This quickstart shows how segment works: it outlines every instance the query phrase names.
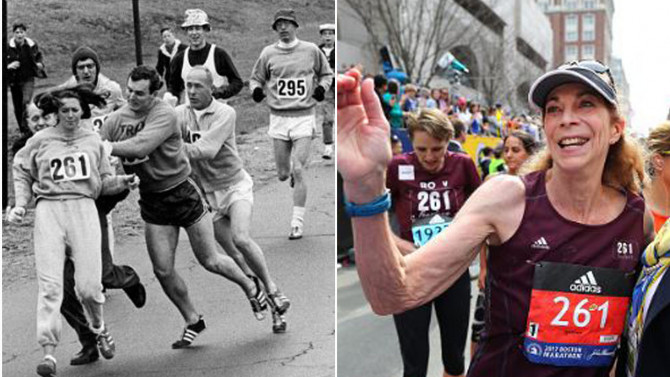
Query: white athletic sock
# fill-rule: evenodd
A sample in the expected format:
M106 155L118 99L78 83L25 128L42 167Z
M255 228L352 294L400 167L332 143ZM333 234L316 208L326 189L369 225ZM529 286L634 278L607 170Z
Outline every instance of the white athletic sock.
M294 206L293 209L293 213L291 223L291 227L298 226L302 226L304 221L305 207L300 207Z
M105 328L104 321L99 328L96 328L92 325L90 325L90 330L96 335L100 335L104 329Z

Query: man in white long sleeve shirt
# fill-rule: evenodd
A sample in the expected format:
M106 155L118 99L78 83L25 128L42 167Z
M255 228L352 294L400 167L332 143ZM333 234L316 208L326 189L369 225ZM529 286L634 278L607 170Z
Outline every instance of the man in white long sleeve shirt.
M206 197L214 212L213 222L216 239L224 249L253 280L260 278L266 289L273 311L280 315L284 314L290 306L288 298L279 291L269 272L263 252L260 247L249 235L253 203L253 182L251 176L244 170L242 161L238 153L235 140L235 126L236 114L234 108L213 99L213 75L205 66L194 66L186 77L185 84L189 104L180 105L176 109L178 123L186 143L185 149L194 173L204 189ZM281 320L275 322L273 328L274 332L284 332L287 324Z

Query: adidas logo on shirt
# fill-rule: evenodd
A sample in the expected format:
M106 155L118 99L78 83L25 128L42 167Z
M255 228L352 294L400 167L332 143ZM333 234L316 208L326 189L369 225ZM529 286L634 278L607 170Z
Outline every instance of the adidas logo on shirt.
M549 244L547 242L544 237L541 237L533 243L530 247L534 249L540 249L549 250L550 248Z
M570 286L570 290L574 292L585 293L594 293L598 294L602 292L602 288L598 285L594 275L591 270L574 281Z

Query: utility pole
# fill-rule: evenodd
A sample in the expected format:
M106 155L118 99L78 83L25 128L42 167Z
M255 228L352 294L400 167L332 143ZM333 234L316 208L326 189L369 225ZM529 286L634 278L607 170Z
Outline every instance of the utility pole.
M135 41L135 45L136 61L138 66L143 64L142 56L141 39L140 23L139 8L139 0L132 0L133 10L134 29Z
M9 146L8 137L8 121L7 98L7 74L2 82L2 133L3 146L2 151L2 208L6 208L8 204L8 188L9 190L8 179L9 170L8 163L8 150ZM2 50L3 54L2 62L3 66L2 68L6 73L7 61L7 33L3 33L3 46ZM2 25L7 25L7 4L6 0L3 0L2 7Z

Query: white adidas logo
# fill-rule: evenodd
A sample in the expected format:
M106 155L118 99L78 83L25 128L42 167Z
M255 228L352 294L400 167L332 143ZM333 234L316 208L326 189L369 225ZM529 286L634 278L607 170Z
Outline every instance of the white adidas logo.
M550 248L549 244L547 242L544 237L540 237L539 239L534 242L531 246L531 248L549 250Z
M594 275L592 271L588 271L587 273L581 276L577 279L570 286L570 290L575 292L586 293L596 293L598 294L602 292L602 288L598 285Z

